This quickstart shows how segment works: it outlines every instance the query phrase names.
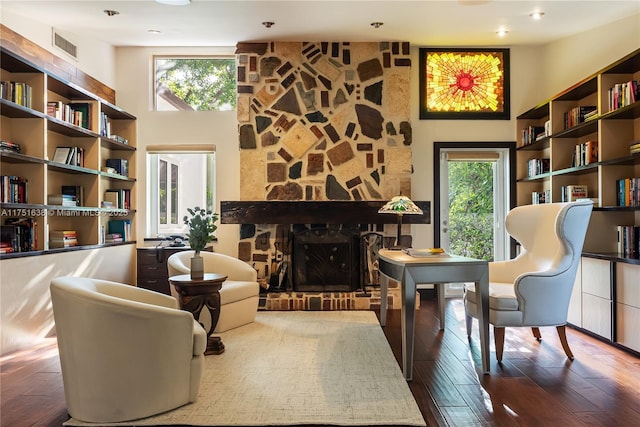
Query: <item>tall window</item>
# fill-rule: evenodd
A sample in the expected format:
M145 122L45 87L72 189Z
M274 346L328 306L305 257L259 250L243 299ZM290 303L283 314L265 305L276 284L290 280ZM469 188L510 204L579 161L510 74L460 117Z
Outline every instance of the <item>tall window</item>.
M181 219L187 214L186 209L198 206L213 210L215 205L215 152L177 152L160 151L147 153L147 198L148 227L147 235L151 237L184 234L187 230Z
M154 57L155 92L155 111L213 111L232 110L236 108L236 67L234 58L224 57L209 58L161 57Z

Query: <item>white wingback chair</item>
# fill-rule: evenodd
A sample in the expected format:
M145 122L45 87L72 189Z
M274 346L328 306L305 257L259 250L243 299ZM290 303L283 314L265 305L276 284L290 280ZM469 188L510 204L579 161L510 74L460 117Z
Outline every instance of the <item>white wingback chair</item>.
M564 351L569 359L574 359L566 338L565 326L567 322L568 308L585 237L593 206L591 201L530 205L517 207L510 211L506 219L506 231L522 245L519 255L515 259L489 263L489 321L494 327L494 335L497 361L502 362L505 327L531 327L536 338L541 339L539 327L556 326ZM474 284L466 284L464 296L467 336L471 335L472 316L477 318L477 295Z
M205 273L217 273L229 276L223 284L219 292L221 305L219 318L214 333L220 333L253 322L256 317L259 299L259 285L257 281L257 272L250 265L239 259L223 254L203 251L199 253L203 258ZM172 254L167 260L169 276L185 274L190 274L190 260L195 251L182 251ZM172 295L177 299L178 295L174 287L170 286ZM207 318L203 323L210 322Z
M101 423L129 421L164 412L196 400L204 365L204 353L207 341L206 333L189 312L180 310L175 299L169 296L124 284L82 277L60 277L52 280L50 287L64 389L68 413L75 419L86 422Z

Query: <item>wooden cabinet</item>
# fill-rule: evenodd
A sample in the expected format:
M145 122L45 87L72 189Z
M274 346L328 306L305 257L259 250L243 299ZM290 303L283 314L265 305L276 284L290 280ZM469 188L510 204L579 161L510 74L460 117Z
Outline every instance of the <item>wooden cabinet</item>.
M0 76L4 93L0 101L0 136L6 148L0 151L3 186L1 205L3 226L19 218L31 223L29 245L19 245L19 251L0 255L5 258L56 251L104 245L110 221L125 225L129 235L124 236L124 243L135 242L136 140L137 133L135 117L101 98L39 66L35 65L3 47L0 51ZM127 168L116 173L107 169L107 159L119 159ZM60 246L54 237L63 231L75 231L75 238L65 239L61 249L53 249ZM104 204L107 192L116 192L122 201L114 206ZM9 149L12 144L20 145L19 152ZM71 153L64 160L64 149ZM12 181L25 184L12 185Z
M167 260L172 254L186 250L190 250L189 247L144 246L137 248L137 286L143 288L170 295L170 291L168 277ZM208 247L204 250L212 251L212 247Z
M613 339L612 330L612 315L613 311L611 265L610 261L583 257L581 262L582 294L582 328L594 333L609 340Z
M633 265L625 263L616 263L616 342L624 346L640 352L640 331L638 327L640 324L640 265Z

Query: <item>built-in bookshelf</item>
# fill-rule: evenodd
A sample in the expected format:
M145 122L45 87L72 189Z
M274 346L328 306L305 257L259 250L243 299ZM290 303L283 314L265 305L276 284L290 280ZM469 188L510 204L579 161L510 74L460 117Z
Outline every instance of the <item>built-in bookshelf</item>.
M3 47L0 51L0 78L2 92L0 98L0 162L2 169L2 198L0 204L3 243L0 248L0 259L135 242L135 215L136 167L135 163L136 141L136 117L77 84L67 80ZM105 238L111 221L128 224L126 241L110 243ZM110 194L116 194L122 199L114 205L104 198Z
M576 188L587 189L587 198L594 200L594 210L592 222L585 244L585 251L606 254L618 253L618 226L640 225L640 206L637 195L640 191L636 184L640 175L640 85L640 49L623 58L543 103L517 117L519 139L517 152L518 206L535 202L559 202L567 200L567 189ZM634 263L637 259L631 258L629 262Z
M640 341L636 326L640 318L640 261L637 246L640 211L638 180L640 171L640 48L630 54L541 104L517 116L519 138L517 152L517 204L561 202L585 197L593 200L594 206L570 303L568 321L571 325L623 348L640 352ZM541 159L546 159L550 168L531 168Z

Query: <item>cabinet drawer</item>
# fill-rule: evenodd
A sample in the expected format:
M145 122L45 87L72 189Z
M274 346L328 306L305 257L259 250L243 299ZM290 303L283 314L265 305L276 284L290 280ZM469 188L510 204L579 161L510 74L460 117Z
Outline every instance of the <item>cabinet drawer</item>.
M582 294L582 310L584 314L582 317L582 327L587 330L610 340L612 339L612 304L611 300L602 298L585 293Z
M621 303L640 309L640 266L623 263L616 263L616 302Z
M581 274L582 278L582 289L583 293L587 293L605 299L611 299L611 265L609 261L589 258L582 258L582 270Z
M170 295L169 283L167 279L159 278L156 279L152 278L138 278L137 283L138 287L169 295Z
M166 264L158 264L156 265L138 265L138 277L162 278L167 279L168 277L168 272Z
M617 342L627 347L640 352L640 333L637 326L640 325L640 308L638 308L618 303L616 306L617 313L616 326L616 332Z
M143 250L137 250L137 259L138 265L161 265L166 263L166 259L173 253L167 251L163 249L147 249Z

